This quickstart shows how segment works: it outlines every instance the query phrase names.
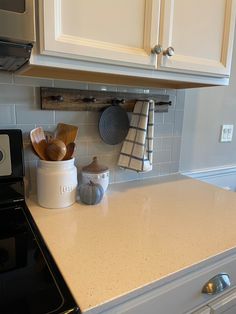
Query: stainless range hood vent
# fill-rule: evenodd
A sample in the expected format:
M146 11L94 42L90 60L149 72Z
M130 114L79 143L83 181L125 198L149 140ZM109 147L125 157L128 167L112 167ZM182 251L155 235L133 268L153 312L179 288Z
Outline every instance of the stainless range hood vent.
M26 63L27 63L30 57L33 45L31 44L27 44L15 43L4 41L0 41L0 70L14 72L17 70Z

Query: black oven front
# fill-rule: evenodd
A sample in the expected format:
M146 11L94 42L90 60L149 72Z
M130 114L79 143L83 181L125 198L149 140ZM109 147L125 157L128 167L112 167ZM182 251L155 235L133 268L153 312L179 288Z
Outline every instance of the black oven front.
M59 270L43 240L41 235L25 203L23 177L24 170L23 165L22 142L22 135L20 130L0 130L0 151L4 157L0 160L0 314L58 314L81 313Z

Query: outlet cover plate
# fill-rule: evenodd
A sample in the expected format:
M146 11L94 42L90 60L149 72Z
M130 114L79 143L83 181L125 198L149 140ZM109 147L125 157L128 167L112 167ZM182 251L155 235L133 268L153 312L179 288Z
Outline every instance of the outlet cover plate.
M233 131L234 125L230 124L229 124L222 125L221 131L220 142L231 142L232 140L233 135Z

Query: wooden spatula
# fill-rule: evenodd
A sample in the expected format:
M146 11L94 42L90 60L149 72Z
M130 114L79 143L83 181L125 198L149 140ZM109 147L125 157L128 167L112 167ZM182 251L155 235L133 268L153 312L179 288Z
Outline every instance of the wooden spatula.
M47 144L44 132L42 127L39 127L32 130L31 129L30 136L31 142L34 149L39 158L43 160L47 160L46 150Z
M59 139L65 143L65 145L67 145L72 142L75 142L75 140L77 136L78 131L78 127L76 126L62 123L58 123L55 133L55 138Z

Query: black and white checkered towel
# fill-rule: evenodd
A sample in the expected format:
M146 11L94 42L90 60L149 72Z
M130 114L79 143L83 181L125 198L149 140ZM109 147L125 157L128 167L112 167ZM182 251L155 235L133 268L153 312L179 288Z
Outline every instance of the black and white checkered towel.
M118 162L118 166L128 169L134 170L138 172L146 172L152 170L153 148L154 122L154 103L151 99L150 101L137 101L134 107L131 119L130 126L128 133L123 143Z

